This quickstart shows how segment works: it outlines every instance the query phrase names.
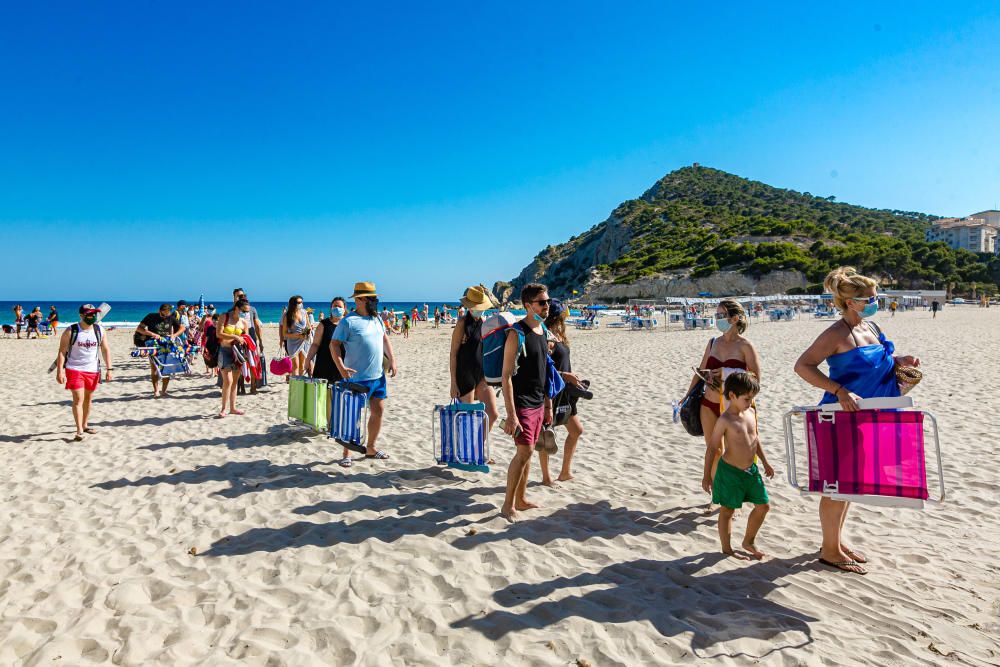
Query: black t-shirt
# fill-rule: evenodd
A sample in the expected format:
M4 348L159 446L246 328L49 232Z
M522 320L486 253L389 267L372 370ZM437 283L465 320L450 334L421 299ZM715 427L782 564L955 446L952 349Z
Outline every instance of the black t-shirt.
M163 317L157 312L146 315L141 322L141 326L153 333L163 337L168 337L173 333L180 329L180 322L171 315Z
M554 342L551 354L556 369L561 373L568 372L572 372L571 365L570 350L569 346L562 342Z
M31 312L27 317L29 326L37 326L38 323L42 316L41 312Z
M50 313L48 317L48 321L50 322L54 322L59 320L58 312L56 311L50 311Z
M540 407L544 404L547 372L547 363L548 347L544 333L535 333L522 320L513 325L519 328L524 335L525 343L525 354L518 359L518 369L512 379L515 406L522 408L535 408ZM508 336L517 334L508 331Z

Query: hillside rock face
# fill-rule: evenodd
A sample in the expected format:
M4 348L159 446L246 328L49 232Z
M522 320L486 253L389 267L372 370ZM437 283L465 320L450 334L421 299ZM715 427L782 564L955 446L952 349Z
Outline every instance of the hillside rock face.
M786 293L791 287L802 288L806 286L806 277L799 271L776 271L756 279L737 271L720 271L706 277L693 279L686 272L639 279L636 283L624 284L595 280L588 284L585 293L577 298L586 301L602 301L621 302L631 298L652 299L667 297L692 297L705 292L718 296L729 295L745 295L753 293L764 295Z

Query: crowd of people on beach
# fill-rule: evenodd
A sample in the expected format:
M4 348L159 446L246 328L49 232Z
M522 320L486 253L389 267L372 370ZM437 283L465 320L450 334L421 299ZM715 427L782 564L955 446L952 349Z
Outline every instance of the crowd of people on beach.
M573 480L572 461L583 431L578 400L592 397L590 383L573 370L566 324L569 308L539 283L524 285L520 295L525 315L506 330L499 393L483 373L483 319L501 306L483 285L467 287L461 298L447 357L450 380L449 396L463 403L482 402L490 429L497 425L515 442L500 513L510 521L538 506L526 496L532 457L537 451L544 485ZM740 559L762 559L765 554L757 545L757 536L770 507L764 478L776 474L759 442L755 398L761 389L762 359L747 336L748 313L736 299L719 301L715 317L718 334L707 343L687 393L704 386L696 407L706 446L701 486L719 507L718 528L722 552ZM329 313L314 324L301 296L290 297L278 328L278 354L290 360L290 374L305 375L335 383L346 379L366 390L369 410L365 459L388 460L390 455L377 447L389 395L388 380L399 372L390 334L395 321L387 309L379 310L379 294L373 282L357 282L349 299L338 296L331 300ZM815 339L795 363L795 372L807 383L825 391L820 403L839 403L843 410L856 411L862 398L900 396L896 367L917 368L920 359L895 353L893 345L870 319L878 310L877 282L847 267L830 272L824 284L841 316ZM136 329L133 341L137 347L156 342L199 346L209 374L217 378L222 396L218 418L245 413L235 406L240 391L256 391L256 384L241 389L242 345L252 345L261 356L264 352L263 326L244 289L236 288L231 305L220 313L210 304L202 314L183 300L146 315ZM101 380L111 381L113 371L110 351L94 306L86 303L79 308L79 320L62 332L57 361L57 381L71 391L76 441L95 431L88 425L92 395ZM822 539L820 562L834 568L864 575L867 557L843 543L842 534L850 503L822 497L819 508ZM752 505L740 550L732 547L733 516L746 502ZM557 450L554 427L566 427L560 471L553 479L549 456ZM431 316L426 309L403 314L402 320L450 322L446 308ZM150 361L153 397L168 396L169 377L160 377ZM346 446L338 465L348 469L354 462ZM501 400L506 416L501 420L497 397Z

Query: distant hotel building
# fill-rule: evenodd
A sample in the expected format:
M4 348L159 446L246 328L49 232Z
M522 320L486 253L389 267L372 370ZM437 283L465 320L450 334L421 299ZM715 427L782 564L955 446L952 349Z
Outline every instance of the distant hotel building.
M1000 245L997 241L1000 230L1000 211L994 210L989 210L971 215L965 218L946 218L935 221L925 235L926 240L930 242L943 241L953 248L964 248L973 252L982 253L995 253L1000 254Z

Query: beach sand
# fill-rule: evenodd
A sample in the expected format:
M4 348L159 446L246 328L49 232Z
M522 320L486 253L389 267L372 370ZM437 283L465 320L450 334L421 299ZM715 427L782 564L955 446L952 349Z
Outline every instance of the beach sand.
M794 359L830 321L754 323L748 333L763 357L760 435L778 475L768 484L773 506L757 542L771 557L755 564L720 557L715 518L700 487L703 443L672 422L670 400L681 396L709 337L708 332L572 332L574 369L594 382L595 400L580 404L584 428L572 482L545 488L534 460L528 496L543 505L512 525L498 517L512 441L494 433L495 466L489 474L457 472L431 465L430 410L448 397L447 347L451 329L421 326L407 342L394 337L399 363L379 446L391 454L390 461L358 461L350 471L336 467L340 446L285 423L286 387L280 379L258 397L240 397L246 416L212 420L219 406L215 387L204 375L174 380L172 398L152 400L146 361L129 359L130 330L110 333L118 378L98 391L91 422L101 432L75 444L68 395L45 370L55 355L56 340L0 340L0 484L0 664L411 665L555 665L748 664L833 665L1000 664L1000 546L998 433L1000 378L994 350L1000 310L952 306L935 320L925 311L875 318L902 352L922 357L926 379L911 395L940 419L949 495L946 503L923 511L854 507L847 523L847 543L869 555L869 576L835 572L816 564L819 536L816 498L799 496L788 487L780 416L789 406L816 403L820 394L793 374ZM736 520L735 539L742 539L748 508Z

